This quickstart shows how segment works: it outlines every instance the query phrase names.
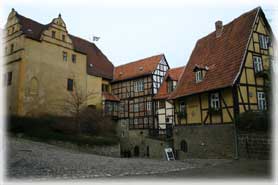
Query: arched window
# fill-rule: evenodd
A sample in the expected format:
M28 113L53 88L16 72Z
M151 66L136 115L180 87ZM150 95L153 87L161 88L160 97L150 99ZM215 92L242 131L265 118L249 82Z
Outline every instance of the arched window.
M186 152L188 151L188 146L186 141L184 140L182 140L180 144L181 151Z
M31 80L30 85L30 95L37 95L38 93L38 81L34 76Z

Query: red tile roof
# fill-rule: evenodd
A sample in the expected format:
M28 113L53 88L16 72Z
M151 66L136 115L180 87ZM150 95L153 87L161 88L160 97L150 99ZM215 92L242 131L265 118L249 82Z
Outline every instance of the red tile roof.
M172 99L193 94L226 87L233 85L235 80L238 76L245 54L248 44L249 38L252 32L253 25L257 14L261 8L256 8L242 15L231 22L223 26L223 31L221 36L217 38L215 31L197 41L197 42L188 62L179 82L175 91L171 94L170 98ZM197 66L208 66L208 70L203 80L203 81L196 83L195 78L195 74L193 70Z
M114 66L95 44L88 41L75 36L69 34L70 37L73 43L73 46L76 51L79 52L83 53L87 55L87 73L90 75L101 77L111 80L112 80L113 76L113 70ZM48 28L51 24L52 23L44 25L33 20L25 17L17 13L16 14L16 15L18 19L21 26L21 31L29 38L40 41L42 32ZM92 67L90 67L90 64L92 64Z
M183 67L173 68L168 70L160 87L157 93L154 97L154 99L167 99L169 97L170 93L168 93L167 86L167 82L168 78L169 78L174 81L178 81L182 74L185 67L186 66L181 66Z
M161 60L164 56L165 55L162 54L158 55L146 58L136 61L132 62L122 65L115 67L114 70L113 81L120 81L134 78L151 74L154 72L157 67L157 66Z
M112 93L106 92L102 92L102 97L103 95L104 100L113 101L120 101L120 100L117 96L110 94Z

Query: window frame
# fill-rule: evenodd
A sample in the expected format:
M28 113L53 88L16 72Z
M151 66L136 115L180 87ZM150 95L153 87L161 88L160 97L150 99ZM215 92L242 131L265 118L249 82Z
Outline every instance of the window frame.
M173 80L168 80L167 83L167 92L170 93L174 90L174 84Z
M220 93L218 92L213 92L215 93L211 93L210 96L210 108L217 110L219 110L221 107L220 102L221 104L220 99Z
M144 91L144 80L140 79L141 80L136 80L134 83L134 92L140 92Z
M63 56L62 54L63 60L64 61L66 62L67 60L67 52L63 51Z
M12 75L13 74L12 71L8 71L10 72L7 72L7 83L6 81L7 86L11 86L12 84L12 78L13 80Z
M165 100L160 100L158 101L159 105L159 109L164 109L166 106Z
M181 112L185 113L186 110L185 109L186 105L185 107L185 101L181 101L180 103L179 101L179 112ZM182 104L183 104L183 105L182 106ZM183 111L182 112L182 110L183 110Z
M69 78L67 80L67 90L69 91L73 91L74 80Z
M263 91L257 91L258 108L258 110L263 111L267 110L267 106L266 93ZM262 97L263 96L265 97Z
M51 37L55 39L56 37L56 31L51 31Z
M255 73L259 73L259 72L263 71L263 64L262 57L260 56L253 56L253 63L254 71Z
M14 44L11 44L10 51L10 53L13 53L14 51Z
M259 34L258 38L259 36L259 43L260 49L268 49L268 36L261 34Z
M76 54L72 54L71 59L72 59L72 63L76 63L76 57L77 59Z
M196 83L200 82L204 79L203 78L202 70L197 70L195 73L195 77Z

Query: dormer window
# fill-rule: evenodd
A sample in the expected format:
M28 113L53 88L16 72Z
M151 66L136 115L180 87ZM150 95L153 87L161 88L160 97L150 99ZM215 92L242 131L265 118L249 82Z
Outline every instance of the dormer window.
M195 77L196 83L203 81L204 77L206 73L209 69L209 68L208 66L198 65L196 64L193 70L194 73L195 71Z
M202 70L199 70L195 72L196 82L197 83L202 81L203 79L203 77Z
M167 92L170 93L174 90L175 86L174 88L174 82L172 80L168 80L167 83Z

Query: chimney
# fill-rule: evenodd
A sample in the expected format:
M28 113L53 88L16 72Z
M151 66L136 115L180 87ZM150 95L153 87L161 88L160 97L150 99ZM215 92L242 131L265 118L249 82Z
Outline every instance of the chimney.
M222 33L223 27L223 25L222 21L219 20L215 22L216 36L216 38L220 37Z

